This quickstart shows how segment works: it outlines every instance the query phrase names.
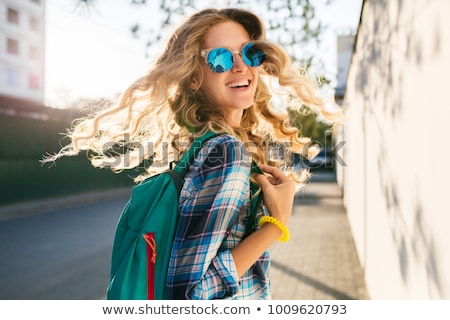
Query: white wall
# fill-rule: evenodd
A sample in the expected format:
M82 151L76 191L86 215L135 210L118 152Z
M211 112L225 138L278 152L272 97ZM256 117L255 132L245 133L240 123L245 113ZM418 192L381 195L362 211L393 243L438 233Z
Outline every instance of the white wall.
M338 169L339 180L344 191L344 199L360 259L363 266L371 299L450 299L450 190L448 186L450 179L449 135L447 128L450 118L450 18L450 0L417 0L413 1L391 0L365 0L363 7L361 24L358 31L355 50L349 71L344 105L348 110L348 119L343 129L343 138L346 142L342 155L347 165Z

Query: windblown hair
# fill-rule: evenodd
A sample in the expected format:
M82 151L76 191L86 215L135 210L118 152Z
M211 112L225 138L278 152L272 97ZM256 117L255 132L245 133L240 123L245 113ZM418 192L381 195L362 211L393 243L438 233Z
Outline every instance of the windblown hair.
M307 106L320 112L329 118L333 116L325 111L322 100L316 93L316 85L302 72L293 66L288 55L281 47L266 40L264 26L258 17L245 10L229 8L225 9L206 9L193 14L176 29L170 38L162 54L154 63L147 74L136 81L125 90L116 104L76 121L68 133L71 143L62 148L57 154L46 157L42 162L51 162L63 156L77 155L81 151L87 151L93 167L108 167L117 172L127 169L137 168L147 160L150 163L136 181L161 170L187 146L194 136L202 134L209 130L228 133L238 137L247 147L255 161L267 163L268 140L282 142L288 145L293 151L307 155L309 139L300 137L297 129L290 126L286 114L278 113L271 108L272 90L269 80L275 80L278 88L282 88L300 106ZM189 85L196 74L201 74L200 55L206 34L214 25L229 21L233 21L242 25L248 33L251 41L265 52L266 58L260 69L258 82L253 105L244 111L240 128L232 127L226 123L224 114L215 106L210 104L200 90L192 90Z

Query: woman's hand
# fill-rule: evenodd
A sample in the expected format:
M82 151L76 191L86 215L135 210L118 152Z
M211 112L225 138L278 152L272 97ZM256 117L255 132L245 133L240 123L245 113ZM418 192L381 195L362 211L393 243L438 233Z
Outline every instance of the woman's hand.
M266 165L259 165L260 169L266 174L259 174L255 176L255 180L260 184L262 189L264 202L271 215L282 223L287 227L292 211L293 203L293 199L295 195L295 183L278 168ZM266 250L275 242L278 240L282 233L282 230L272 223L265 223L260 229L252 233L241 242L237 246L231 250L238 275L241 276L250 268L261 255Z
M292 212L294 196L295 196L295 183L278 168L262 164L259 165L261 170L268 174L268 175L259 174L255 176L255 180L259 183L262 189L264 202L268 210L273 217L279 220L284 224L287 225L289 221Z

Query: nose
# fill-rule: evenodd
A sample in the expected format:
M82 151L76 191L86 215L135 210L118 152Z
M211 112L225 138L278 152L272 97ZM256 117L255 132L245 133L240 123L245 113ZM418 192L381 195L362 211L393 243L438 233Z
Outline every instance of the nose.
M240 52L235 52L233 53L234 57L234 62L233 66L231 70L235 72L241 71L246 69L247 67L247 66L243 60Z

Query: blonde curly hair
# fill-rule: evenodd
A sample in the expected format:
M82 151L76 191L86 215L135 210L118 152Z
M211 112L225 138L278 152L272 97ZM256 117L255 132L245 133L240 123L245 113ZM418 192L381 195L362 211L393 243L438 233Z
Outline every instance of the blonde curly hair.
M161 55L154 63L146 75L138 79L126 89L115 104L76 121L68 133L71 142L54 155L47 156L41 162L51 162L63 156L77 155L81 151L87 151L92 165L96 167L108 167L116 172L139 167L146 160L151 160L144 170L135 180L139 181L165 168L169 162L179 154L195 135L200 135L209 130L231 134L237 137L247 146L250 153L256 162L267 163L268 140L286 143L292 151L307 155L309 138L300 137L297 129L290 126L287 114L275 112L271 106L273 92L271 81L275 81L278 89L282 88L290 99L296 101L299 106L307 106L321 112L328 118L336 117L324 110L324 102L316 93L316 84L309 79L305 73L295 68L285 50L266 39L264 26L258 17L249 11L233 8L224 9L205 9L194 14L188 18L174 31ZM266 58L260 69L258 82L253 105L244 111L240 127L230 127L225 120L225 115L207 101L200 91L191 89L190 84L194 75L201 73L200 56L206 34L214 25L229 21L236 22L243 26L248 33L251 41L265 52Z

